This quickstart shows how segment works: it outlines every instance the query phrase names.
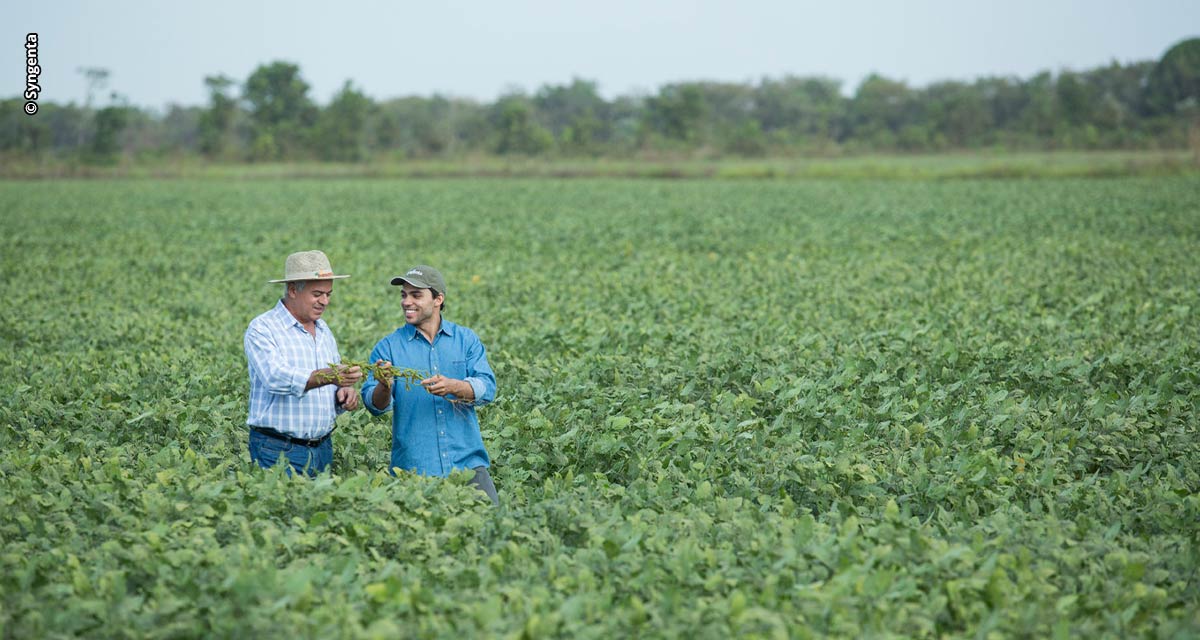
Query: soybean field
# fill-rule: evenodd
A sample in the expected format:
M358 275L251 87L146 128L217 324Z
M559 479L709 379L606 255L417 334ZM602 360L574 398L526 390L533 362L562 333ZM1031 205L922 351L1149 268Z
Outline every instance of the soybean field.
M1186 176L909 180L409 179L102 179L0 182L0 273L0 637L254 637L419 638L1197 637L1200 628L1200 179ZM246 448L248 379L241 338L250 319L275 304L287 254L322 249L340 274L326 318L346 359L365 360L375 342L404 322L390 279L414 264L435 264L448 278L446 317L479 333L498 379L498 399L479 413L502 506L480 502L465 473L442 480L388 473L390 421L360 411L338 418L333 472L309 481L251 465Z

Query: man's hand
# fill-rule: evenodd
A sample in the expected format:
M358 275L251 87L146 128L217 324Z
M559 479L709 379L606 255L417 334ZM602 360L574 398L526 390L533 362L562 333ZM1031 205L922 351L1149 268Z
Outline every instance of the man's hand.
M353 411L359 408L359 397L357 392L352 386L343 386L337 389L336 396L337 405L348 411Z
M376 371L376 380L389 391L393 381L392 366L390 362L382 359L380 359L375 364L377 368Z
M356 366L334 365L333 366L315 370L310 375L304 390L308 390L331 384L341 387L355 385L364 378L360 367Z
M341 387L347 387L355 385L362 381L363 374L359 366L355 366L336 365L330 370L335 377L334 383Z
M423 380L419 383L430 393L437 396L453 395L464 400L474 400L474 391L470 384L463 380L452 379L439 374Z
M387 406L391 401L391 393L392 375L377 375L376 379L379 383L374 389L370 401L373 408L380 409ZM390 370L391 366L391 362L381 359L375 363L377 367L376 371L380 371L381 369Z

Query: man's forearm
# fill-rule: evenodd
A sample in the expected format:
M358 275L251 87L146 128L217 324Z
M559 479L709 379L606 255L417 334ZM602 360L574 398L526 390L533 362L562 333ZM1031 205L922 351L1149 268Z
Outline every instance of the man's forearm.
M324 368L313 371L310 375L305 386L305 391L330 384L337 382L336 378L331 379L332 370L328 368Z
M319 387L332 384L339 386L352 386L358 383L362 377L358 366L350 367L339 365L335 367L328 367L315 370L310 374L305 387L305 391Z
M390 387L383 384L377 384L372 391L371 398L372 406L376 409L381 409L387 406L388 404L390 393Z
M475 394L474 387L466 380L456 380L458 388L454 391L454 395L459 399L473 402L475 399Z

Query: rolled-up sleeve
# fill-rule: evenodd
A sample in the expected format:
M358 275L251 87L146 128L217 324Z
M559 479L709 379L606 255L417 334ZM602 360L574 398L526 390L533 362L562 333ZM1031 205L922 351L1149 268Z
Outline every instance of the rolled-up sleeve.
M482 406L494 401L496 393L496 380L486 356L486 348L473 332L467 345L467 376L465 380L471 385L475 395L474 406Z
M303 395L311 372L298 367L288 366L278 355L279 351L272 336L253 324L247 329L244 340L244 348L250 368L263 383L268 392L273 394L299 397Z
M384 408L376 408L372 401L374 389L380 382L374 378L373 372L369 372L360 392L363 404L370 414L377 416L391 411L393 402L389 394L388 403ZM369 363L373 364L381 360L391 361L390 350L386 349L386 339L376 344L370 355Z

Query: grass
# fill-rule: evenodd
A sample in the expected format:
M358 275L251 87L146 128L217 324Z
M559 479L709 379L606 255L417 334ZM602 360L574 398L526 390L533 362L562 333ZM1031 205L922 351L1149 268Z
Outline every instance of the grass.
M141 161L126 159L112 166L91 165L69 160L14 157L4 163L0 177L13 179L82 178L227 178L252 179L305 178L397 178L414 179L443 177L536 178L773 179L953 179L1103 177L1200 174L1200 161L1188 151L991 152L747 159L675 159L650 157L637 159L508 158L479 156L445 159L382 159L360 163L212 163L191 157L149 158Z

